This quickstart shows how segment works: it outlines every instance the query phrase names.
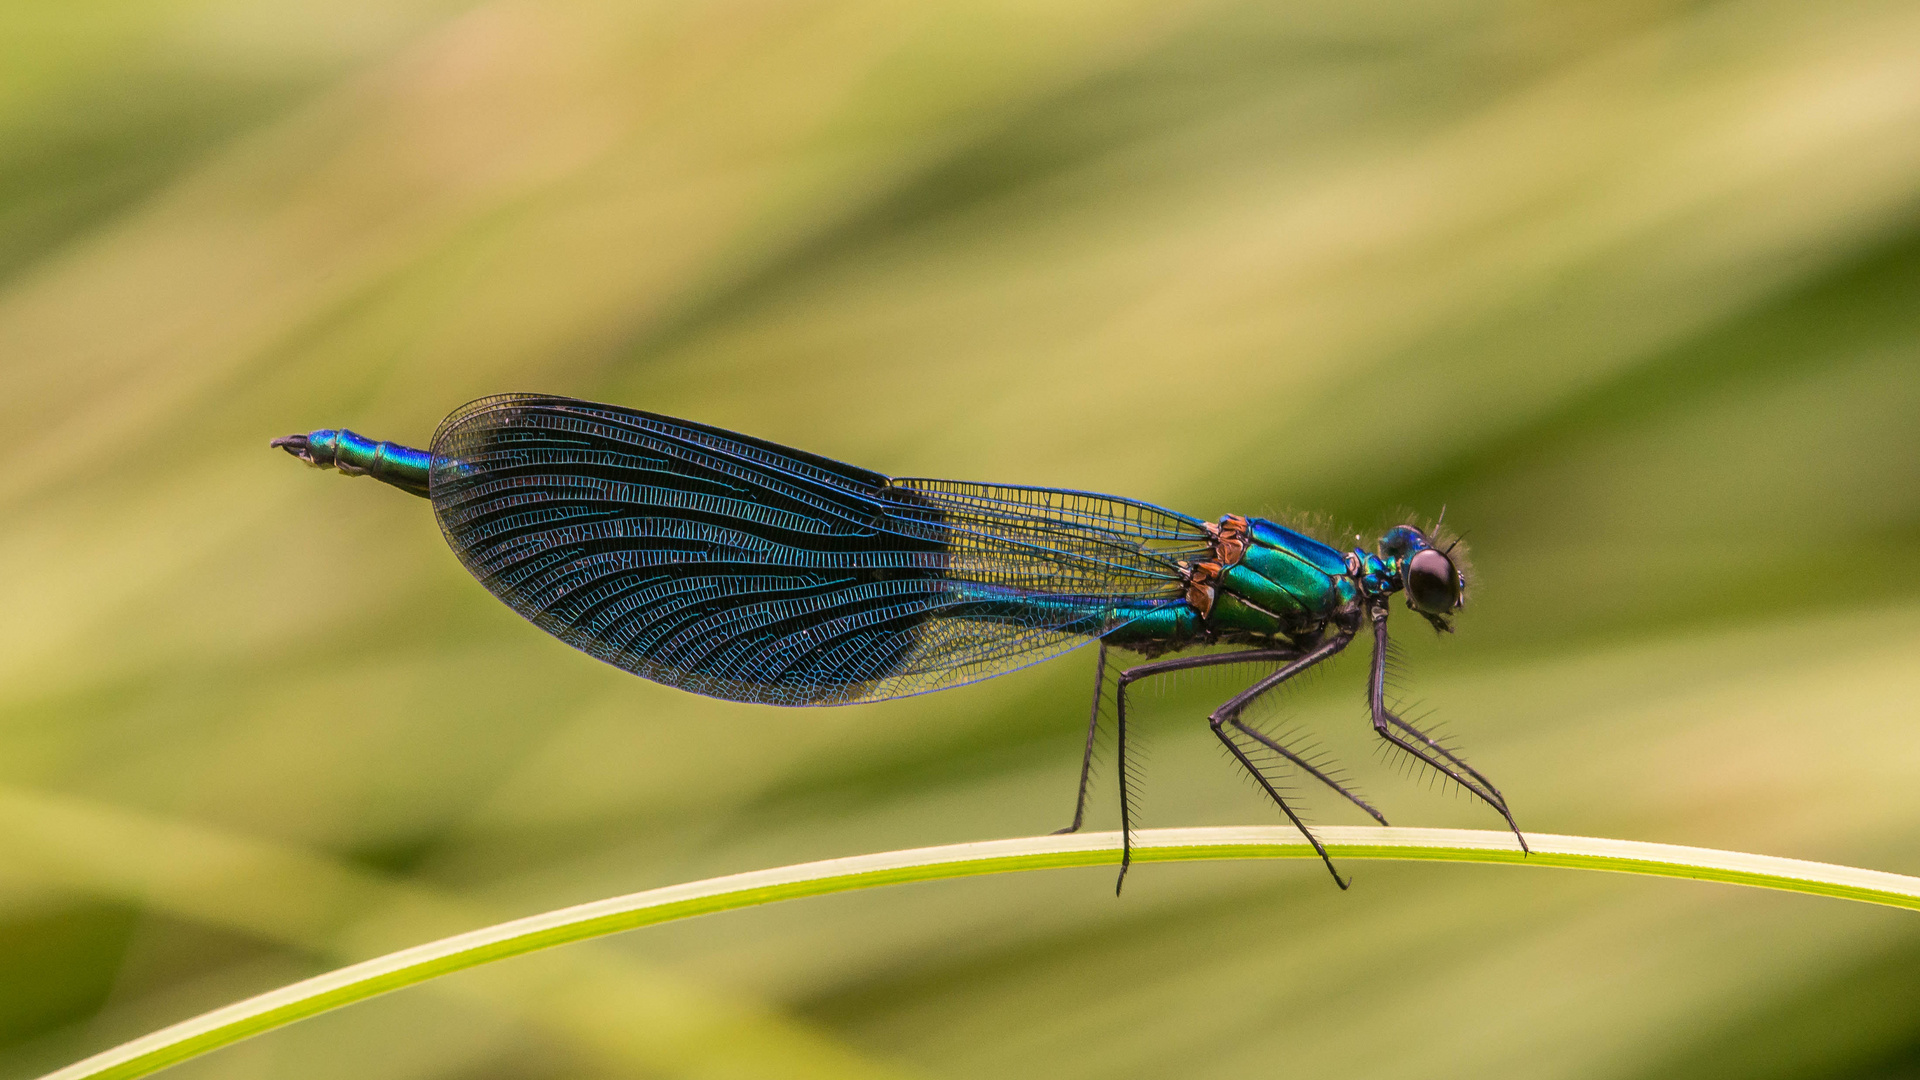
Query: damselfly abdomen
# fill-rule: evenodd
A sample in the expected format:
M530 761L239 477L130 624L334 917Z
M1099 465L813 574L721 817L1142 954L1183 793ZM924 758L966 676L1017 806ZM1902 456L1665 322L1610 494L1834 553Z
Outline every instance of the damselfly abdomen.
M1211 712L1211 731L1334 868L1257 756L1268 750L1386 822L1375 809L1313 762L1241 718L1250 703L1342 650L1363 629L1374 639L1368 699L1376 733L1490 805L1520 834L1500 792L1452 751L1391 711L1385 699L1388 601L1404 590L1408 607L1442 632L1465 599L1466 579L1451 547L1406 524L1386 531L1375 552L1347 552L1274 522L1228 514L1215 524L1130 499L1044 488L891 477L719 429L625 408L550 396L509 395L477 400L447 417L427 452L328 429L272 442L313 465L368 475L431 500L442 531L465 566L504 603L563 641L628 672L707 696L785 706L850 704L921 693L978 681L1097 640L1099 670L1072 831L1082 823L1109 650L1128 650L1148 660L1118 673L1115 707L1123 834L1131 834L1124 762L1127 688L1138 679L1217 664L1268 663L1271 672ZM1224 650L1160 660L1162 654L1202 646Z

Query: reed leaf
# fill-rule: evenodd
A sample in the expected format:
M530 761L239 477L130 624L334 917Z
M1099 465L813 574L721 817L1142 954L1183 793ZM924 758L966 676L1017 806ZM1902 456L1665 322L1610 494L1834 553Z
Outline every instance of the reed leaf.
M660 923L780 901L896 884L1032 870L1113 865L1121 858L1118 832L974 842L816 861L663 887L537 914L390 953L229 1005L137 1039L47 1075L43 1080L122 1080L139 1077L298 1020L444 975L542 949ZM1339 859L1433 861L1571 868L1729 883L1920 910L1920 878L1778 857L1635 841L1542 834L1530 835L1531 854L1522 852L1508 833L1473 830L1358 827L1329 827L1318 831L1329 852ZM1137 833L1132 859L1140 863L1238 859L1314 858L1300 833L1276 827L1216 827L1149 830Z

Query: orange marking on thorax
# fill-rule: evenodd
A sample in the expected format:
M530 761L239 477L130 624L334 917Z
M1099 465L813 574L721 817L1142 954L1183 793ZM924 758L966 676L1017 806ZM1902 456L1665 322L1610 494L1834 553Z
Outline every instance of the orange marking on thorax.
M1249 531L1248 522L1243 516L1224 515L1219 525L1212 531L1215 556L1223 568L1239 564L1246 550Z
M1247 545L1248 525L1244 517L1229 514L1223 516L1219 524L1206 523L1203 527L1211 539L1214 559L1191 565L1180 564L1187 585L1187 602L1205 618L1209 615L1215 599L1217 582L1225 570L1241 562Z

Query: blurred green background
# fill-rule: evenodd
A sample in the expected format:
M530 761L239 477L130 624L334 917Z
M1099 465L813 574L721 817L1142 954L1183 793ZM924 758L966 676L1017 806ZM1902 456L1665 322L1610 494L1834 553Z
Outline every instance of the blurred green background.
M839 854L1048 831L1069 817L1091 653L966 689L866 707L789 711L708 701L622 675L535 632L465 577L418 499L298 468L265 441L327 425L421 445L453 406L508 389L574 394L707 421L890 472L1110 490L1204 516L1320 509L1371 533L1410 506L1466 531L1480 575L1456 636L1440 641L1401 611L1410 691L1499 783L1527 829L1717 846L1920 874L1920 8L1906 0L1344 0L1318 5L1226 1L109 0L0 4L0 1077L25 1077L196 1012L356 959L505 917L676 881ZM1920 1075L1920 925L1910 913L1714 886L1521 869L1361 864L1346 895L1309 863L1141 867L1116 902L1107 870L921 885L711 918L498 965L282 1030L177 1069L180 1078L915 1077L1908 1077ZM1206 733L1204 712L1234 687L1223 675L1148 691L1140 727L1146 826L1276 821ZM1495 816L1375 751L1351 655L1264 719L1316 731L1396 824L1498 827ZM1312 820L1358 824L1354 811L1313 793ZM1116 820L1104 775L1095 827Z

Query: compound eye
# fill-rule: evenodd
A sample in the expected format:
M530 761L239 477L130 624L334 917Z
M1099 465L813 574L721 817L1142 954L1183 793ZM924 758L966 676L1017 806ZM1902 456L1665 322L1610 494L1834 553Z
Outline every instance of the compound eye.
M1440 551L1429 548L1417 552L1408 562L1405 573L1405 584L1409 601L1414 608L1428 614L1443 615L1452 611L1460 605L1460 589L1458 576L1449 558Z

